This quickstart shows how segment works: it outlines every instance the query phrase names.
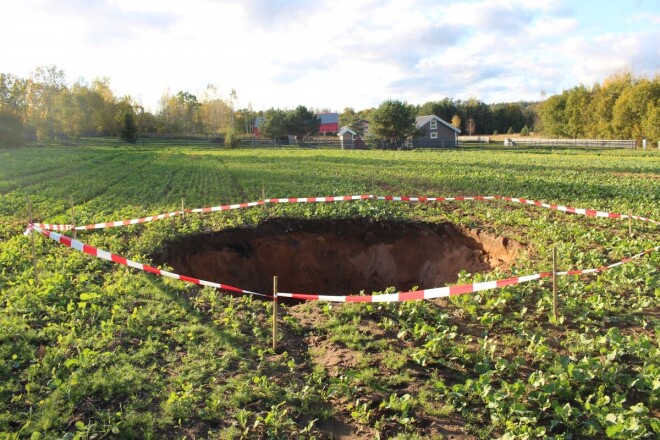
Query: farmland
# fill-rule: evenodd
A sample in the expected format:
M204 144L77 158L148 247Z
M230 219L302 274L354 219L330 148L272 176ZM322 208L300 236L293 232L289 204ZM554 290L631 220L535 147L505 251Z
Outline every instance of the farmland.
M596 275L559 277L559 318L552 315L552 287L548 279L444 299L398 303L342 304L318 302L284 306L278 352L270 348L271 303L155 276L95 258L35 235L39 284L35 283L29 238L22 235L27 223L26 198L30 196L35 222L71 223L71 202L77 225L147 216L178 210L184 197L187 209L259 200L265 197L299 197L356 194L430 196L508 195L552 203L660 219L660 155L656 152L529 149L515 151L500 148L427 152L281 150L88 146L27 148L0 151L0 437L15 438L403 438L654 438L660 431L660 252ZM258 225L273 219L309 219L364 218L379 221L450 223L459 228L480 231L521 244L515 262L487 273L460 272L457 282L463 284L552 271L552 247L557 249L559 270L598 268L660 244L660 227L635 221L631 237L626 221L581 216L500 201L417 203L371 201L286 204L207 214L193 214L138 225L77 233L80 241L137 261L151 264L174 241L190 235Z

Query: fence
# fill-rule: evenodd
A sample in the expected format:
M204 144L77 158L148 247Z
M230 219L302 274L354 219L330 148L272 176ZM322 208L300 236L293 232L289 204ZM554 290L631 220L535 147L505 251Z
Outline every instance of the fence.
M507 146L523 145L528 146L550 146L573 147L600 148L621 148L634 149L636 146L636 140L612 140L590 139L559 139L537 138L515 137L517 138L508 138L504 140L504 145Z
M59 139L47 142L42 141L31 144L39 146L53 145L66 147L103 146L131 146L148 147L152 146L173 147L179 147L224 148L224 139L220 137L208 137L204 138L186 137L181 138L166 136L160 137L146 136L138 138L136 144L129 144L119 138L103 137L87 137L81 138ZM239 139L239 148L267 148L288 146L309 149L397 149L397 146L382 140L365 140L360 143L346 142L342 145L340 139L332 137L326 138L315 138L298 142L286 137L273 139L265 138L252 137ZM504 146L604 148L636 149L636 140L565 139L527 138L516 137L504 139ZM416 140L403 142L402 149L432 149L455 148L472 143L490 143L490 136L458 136L458 142L431 140ZM654 148L652 143L648 148Z
M486 143L490 143L490 137L488 136L459 136L457 137L459 142L467 142Z

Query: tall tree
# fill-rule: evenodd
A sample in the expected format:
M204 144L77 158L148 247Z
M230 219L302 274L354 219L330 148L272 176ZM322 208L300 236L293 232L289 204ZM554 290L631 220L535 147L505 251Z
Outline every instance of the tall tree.
M287 124L289 133L295 135L297 140L300 142L304 138L316 133L318 133L321 123L321 119L304 106L298 106L297 108L287 113Z
M134 116L132 112L126 112L123 117L123 126L121 132L121 139L128 143L136 144L138 138L136 133L138 132L137 127L135 123Z
M405 141L412 138L416 132L415 117L417 112L415 107L399 100L387 100L380 105L371 115L370 134L376 139L383 141L383 147L388 148L399 148L403 147Z
M559 137L563 137L567 135L566 128L565 107L566 109L566 94L556 95L551 96L544 101L540 107L541 113L541 118L546 135Z
M35 128L37 135L40 139L53 139L56 134L56 130L61 126L60 122L61 110L61 93L66 87L65 73L53 65L47 66L37 67L31 76L28 88L28 117L31 123Z
M24 134L23 123L21 117L15 113L0 109L0 148L5 147L13 147L22 145L24 141Z
M353 108L347 107L339 116L340 126L342 127L346 126L361 136L365 135L368 123L368 122L360 113L356 113Z
M613 110L613 124L619 137L624 138L635 139L639 141L646 137L643 128L645 120L647 120L647 112L649 108L649 103L656 103L660 98L660 82L646 79L641 79L635 84L623 91L615 103Z
M585 110L589 108L591 99L591 93L585 86L581 85L563 93L566 95L564 114L564 120L565 122L564 133L571 138L582 138L586 136L587 129L590 125L591 112Z
M467 125L467 129L468 135L473 136L476 131L476 124L474 118L468 118Z
M461 125L461 119L456 113L451 119L451 125L458 129L460 129Z
M285 136L288 134L288 120L286 112L283 110L271 108L271 109L265 112L264 117L259 128L260 132L267 137L273 139Z
M448 98L445 98L439 101L428 102L419 107L418 116L435 115L446 121L451 121L451 119L458 111L456 103L452 99Z
M214 84L208 84L202 96L201 105L199 109L199 118L205 133L218 137L221 133L225 133L230 128L231 111L230 107L221 98L217 88Z

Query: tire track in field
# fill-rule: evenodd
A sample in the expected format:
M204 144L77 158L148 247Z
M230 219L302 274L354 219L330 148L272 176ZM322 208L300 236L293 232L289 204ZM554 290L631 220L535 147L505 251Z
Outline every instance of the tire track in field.
M134 160L134 157L127 157L126 164L125 162L121 168L122 174L115 174L115 178L107 182L100 190L95 192L89 197L84 198L82 203L77 206L94 208L94 202L101 196L105 194L114 192L120 182L122 187L126 187L135 180L136 175L142 175L141 171L153 165L148 160ZM110 206L107 211L114 211L115 209L123 207L127 198L124 191L121 191L117 193L122 202L121 206Z
M9 193L18 189L25 190L37 186L43 185L45 180L55 180L60 179L77 171L106 162L109 160L114 160L122 154L116 154L111 156L105 156L101 158L94 158L84 161L77 161L78 166L72 167L67 165L66 167L60 166L52 167L42 172L35 173L31 173L27 179L16 181L9 179L8 182L16 182L3 188L0 182L0 195L9 194ZM55 171L51 175L51 171Z
M127 180L127 177L143 169L150 164L144 160L134 160L134 157L130 157L124 154L119 154L114 157L112 162L104 161L106 164L104 168L115 171L112 175L114 178L100 182L98 190L86 193L84 197L77 199L75 206L78 211L86 210L91 203L110 191L118 184ZM61 208L55 208L49 211L47 215L54 217L60 215L68 214L70 208L66 205ZM99 176L98 168L90 177ZM84 179L85 175L79 177L83 180L88 181L91 179ZM121 169L121 174L116 171ZM119 163L114 162L119 159Z
M46 163L43 167L30 170L29 175L31 177L35 177L54 170L61 169L63 163L68 165L72 163L83 165L89 163L96 163L101 161L107 157L115 157L119 155L119 153L115 153L100 157L97 155L93 155L81 156L80 154L76 154L72 151L66 151L61 154L57 163ZM14 174L10 172L4 175L9 180L24 177L26 173L17 165L21 164L15 164L16 166Z
M51 180L44 182L34 183L25 188L20 187L20 193L27 193L39 195L40 197L33 200L33 211L35 219L59 215L69 210L69 206L61 207L60 202L64 201L66 194L72 194L72 190L69 189L65 194L53 194L48 192L48 189L53 187ZM66 172L58 173L60 177L69 177L73 179L80 175L87 176L82 171L89 166L89 162L82 166L74 169L69 168ZM21 216L26 216L24 202L24 196L20 196L18 206L14 207L13 212L21 212ZM0 196L0 197L11 198L15 199L20 194L14 191ZM108 190L108 185L104 184L101 191L97 191L98 195ZM108 163L106 156L102 159L96 159L92 163L103 162ZM112 162L120 158L121 154L112 155ZM94 168L93 176L98 176L98 168ZM87 200L97 196L93 193L92 197L83 198L82 200ZM49 203L48 200L58 200L57 204L53 203ZM43 209L42 206L48 204L48 209ZM10 205L5 206L11 209Z
M248 195L244 188L241 184L239 179L230 171L228 166L222 157L217 157L218 162L221 164L225 174L229 177L230 185L231 183L232 190L237 190L231 192L237 192L240 200L248 200Z

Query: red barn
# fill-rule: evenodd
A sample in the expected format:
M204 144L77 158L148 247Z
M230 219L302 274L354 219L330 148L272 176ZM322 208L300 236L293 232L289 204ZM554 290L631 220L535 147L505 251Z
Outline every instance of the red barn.
M321 124L318 132L325 134L330 133L339 133L339 113L324 113L316 115L321 119Z

